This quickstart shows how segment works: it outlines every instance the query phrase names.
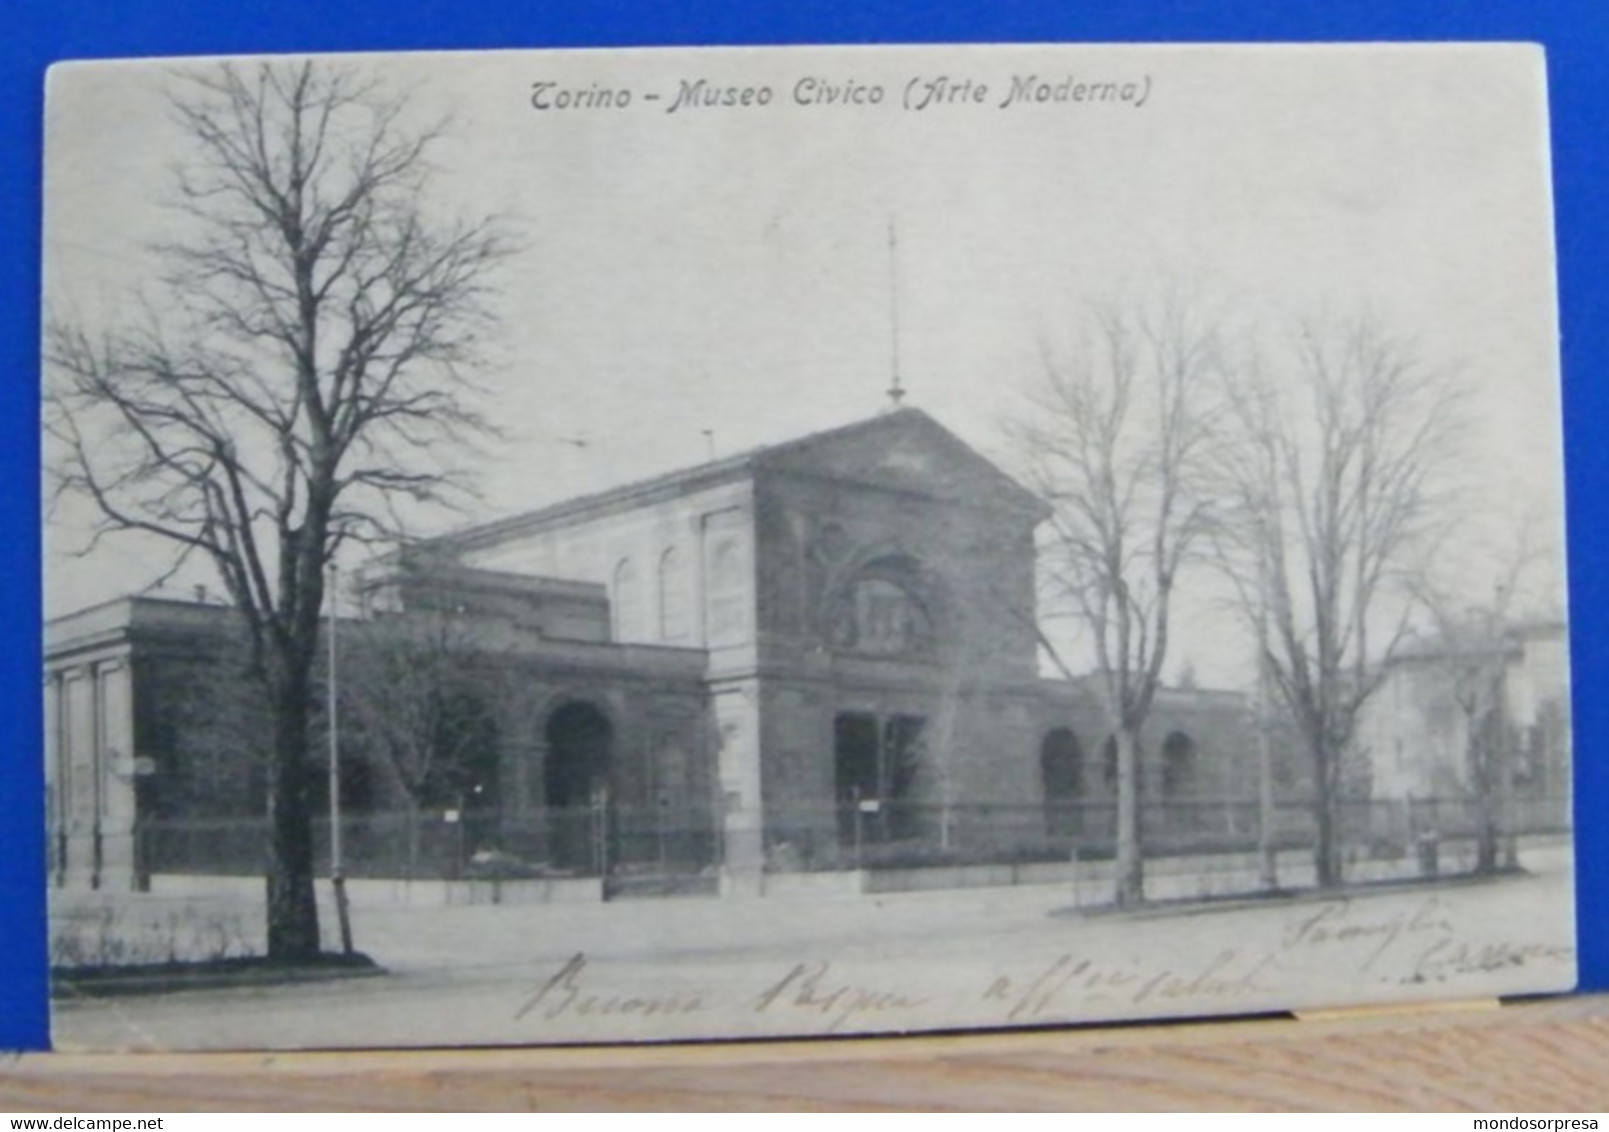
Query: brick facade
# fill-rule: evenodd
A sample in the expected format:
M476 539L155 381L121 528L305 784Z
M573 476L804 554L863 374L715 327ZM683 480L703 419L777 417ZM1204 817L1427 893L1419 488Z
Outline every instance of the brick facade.
M1106 730L1089 687L1041 678L1037 665L1034 534L1045 513L1037 500L920 411L906 410L436 539L368 576L363 615L340 629L354 672L421 617L453 619L463 687L490 705L486 767L455 803L489 815L478 829L487 844L525 860L583 853L563 844L553 811L607 807L615 863L631 864L634 823L668 823L716 845L727 892L760 892L764 870L808 858L819 867L865 837L945 845L980 836L1043 838L1057 803L1110 796L1101 752ZM61 883L131 884L136 865L125 848L138 819L244 815L261 807L260 707L240 672L230 611L182 602L132 598L59 620L48 631L53 834ZM1146 796L1254 797L1254 760L1244 699L1236 694L1166 691L1145 734L1142 779ZM351 801L381 811L406 799L397 777L353 735Z

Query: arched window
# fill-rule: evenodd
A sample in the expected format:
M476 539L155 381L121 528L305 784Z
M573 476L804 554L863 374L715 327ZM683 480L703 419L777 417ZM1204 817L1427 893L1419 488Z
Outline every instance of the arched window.
M742 547L737 538L729 536L721 538L713 544L709 554L707 584L708 628L711 644L732 644L742 641L748 622L746 612L747 592L744 575Z
M926 605L920 596L919 571L915 563L905 557L890 557L869 563L845 586L833 608L829 631L832 644L837 648L878 656L917 654L929 651L933 642L933 622Z
M669 641L680 640L688 634L688 609L687 576L684 557L677 547L671 547L664 552L660 560L658 586L658 601L661 639Z
M630 558L624 558L617 565L614 572L612 590L616 640L637 640L643 635L642 614L642 597L636 566Z

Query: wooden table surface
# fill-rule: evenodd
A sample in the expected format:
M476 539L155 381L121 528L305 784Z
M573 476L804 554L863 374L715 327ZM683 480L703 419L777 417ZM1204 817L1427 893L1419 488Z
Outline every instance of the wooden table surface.
M1520 1113L1609 1110L1609 995L1405 1011L896 1039L520 1050L166 1055L32 1054L0 1064L0 1110L11 1112L343 1110L815 1110L822 1109L1295 1110L1420 1109Z

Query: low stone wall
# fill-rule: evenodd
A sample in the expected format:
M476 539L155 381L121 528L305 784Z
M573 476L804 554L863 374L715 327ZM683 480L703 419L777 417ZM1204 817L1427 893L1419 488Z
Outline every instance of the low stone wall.
M767 897L808 900L859 896L864 890L866 873L862 871L844 870L825 872L768 872L761 876L761 894Z
M811 873L775 873L764 876L763 893L781 898L813 898L1034 885L1061 885L1071 890L1075 904L1095 907L1112 903L1116 870L1112 860L1003 865L966 865ZM1153 858L1145 862L1145 897L1154 901L1213 899L1264 892L1259 854L1253 852ZM1436 845L1436 873L1428 873L1417 852L1390 859L1355 859L1345 863L1345 879L1350 884L1404 882L1471 873L1475 862L1475 842L1471 839L1449 839ZM1276 884L1283 889L1309 889L1317 883L1311 850L1294 848L1275 855ZM1569 851L1569 837L1545 835L1519 839L1521 865L1540 864Z
M354 907L483 905L492 904L599 903L603 898L602 880L595 878L542 878L447 880L421 880L350 878L345 885L349 903ZM261 898L265 886L261 877L155 874L150 879L149 892L156 896L183 897ZM321 877L316 883L322 899L329 882Z

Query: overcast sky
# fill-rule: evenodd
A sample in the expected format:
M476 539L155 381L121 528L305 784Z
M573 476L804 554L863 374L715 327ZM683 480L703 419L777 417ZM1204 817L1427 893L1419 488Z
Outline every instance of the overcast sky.
M1562 478L1553 277L1541 57L1523 48L1288 49L888 49L375 56L366 63L389 82L416 89L421 112L452 111L452 138L435 153L439 199L461 213L509 216L528 249L504 274L506 328L489 375L510 441L485 470L485 518L705 458L708 429L720 454L864 417L881 409L891 373L890 219L898 226L898 352L909 399L987 454L1010 460L998 424L1089 304L1145 299L1165 276L1247 325L1372 310L1434 364L1454 367L1471 389L1478 430L1470 473L1497 511L1559 515ZM176 232L161 204L185 145L164 107L169 66L143 63L57 69L47 111L46 295L51 308L93 322L127 315L129 295L150 284L149 242ZM137 545L75 561L63 553L82 533L71 508L57 519L47 541L47 612L58 613L147 584L163 553ZM1049 81L1135 83L1129 101L1003 105L1017 75ZM1204 616L1177 648L1214 682L1234 681L1240 667ZM682 88L703 78L708 87L769 86L767 107L674 107ZM798 80L824 85L882 87L880 105L797 105ZM563 90L630 90L627 108L534 109L535 83L551 104Z

